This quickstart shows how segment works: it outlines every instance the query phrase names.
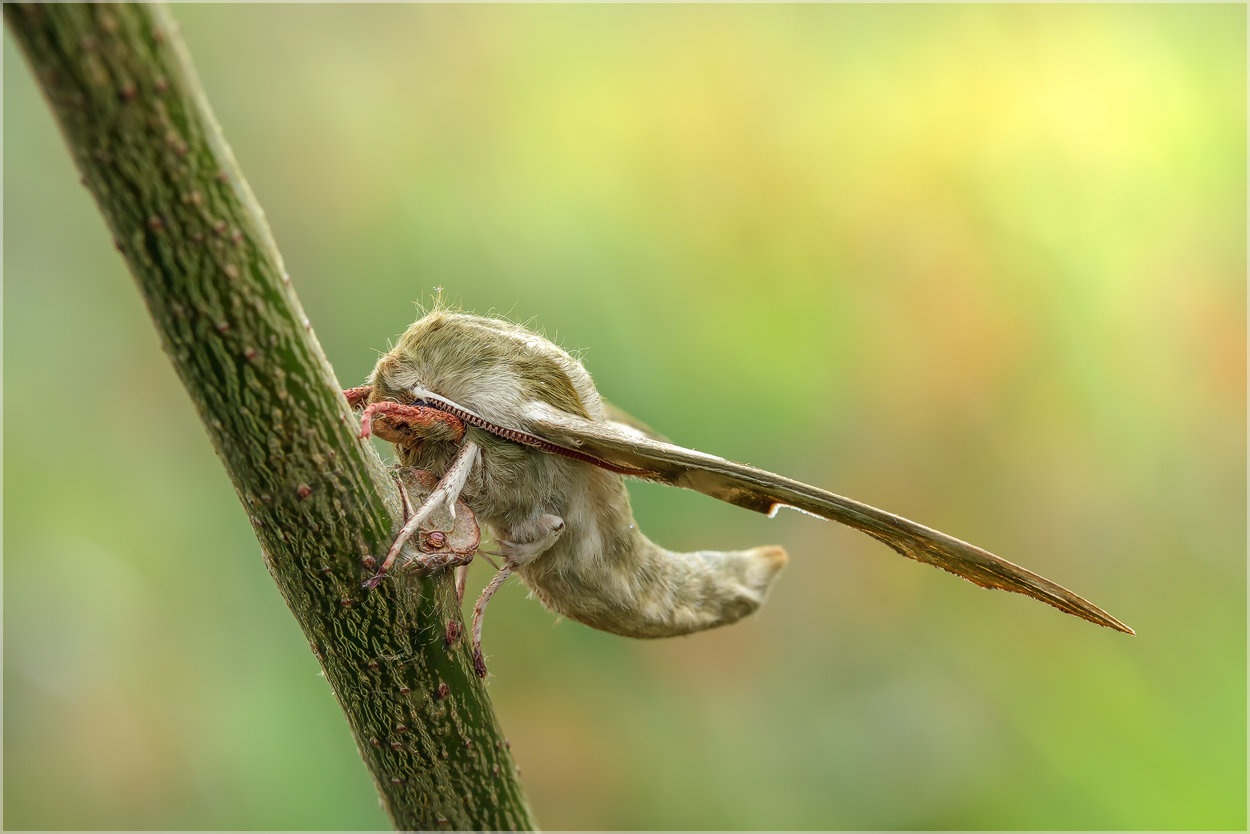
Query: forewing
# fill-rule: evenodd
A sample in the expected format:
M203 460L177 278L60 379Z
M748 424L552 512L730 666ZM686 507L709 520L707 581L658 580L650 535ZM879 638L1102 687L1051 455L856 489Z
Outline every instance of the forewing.
M847 498L759 469L643 436L614 425L572 416L543 404L536 404L528 415L528 431L555 444L597 458L616 467L644 471L648 479L693 490L771 516L782 505L854 527L883 542L904 556L942 568L981 586L1022 593L1086 620L1131 634L1132 629L1078 595L1038 575L972 545L893 514Z

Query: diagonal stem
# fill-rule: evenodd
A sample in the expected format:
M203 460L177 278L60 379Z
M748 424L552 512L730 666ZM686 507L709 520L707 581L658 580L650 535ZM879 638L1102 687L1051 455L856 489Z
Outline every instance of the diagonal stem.
M263 215L213 117L173 18L163 6L122 4L4 4L4 16L59 124L63 137L141 291L165 351L193 400L255 531L267 567L318 658L394 825L401 829L530 829L534 824L497 721L466 646L447 647L441 637L460 616L450 572L435 580L408 578L369 592L361 590L362 563L387 549L399 524L400 503L388 474L370 445L357 439L355 420L303 313Z

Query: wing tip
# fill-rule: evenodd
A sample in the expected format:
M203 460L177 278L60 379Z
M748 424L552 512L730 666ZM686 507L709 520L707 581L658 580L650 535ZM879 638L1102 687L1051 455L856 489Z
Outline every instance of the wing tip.
M1132 636L1137 636L1134 629L1103 611L1099 610L1100 617L1096 619L1087 617L1091 621L1103 626Z
M1042 582L1037 584L1031 583L1021 586L998 585L997 587L1025 595L1046 603L1062 612L1113 630L1135 636L1136 632L1127 625L1092 603L1071 591L1034 574L1031 576ZM1024 573L1032 573L1020 569Z
M945 544L946 548L936 547L937 555L955 558L934 558L923 545L914 549L901 542L896 542L884 537L878 537L902 555L938 567L977 585L989 589L999 589L1027 596L1049 605L1064 613L1125 634L1136 636L1135 630L1079 595L1033 572L958 540L946 542L935 541L930 544Z
M1135 630L1084 598L1062 587L1043 579L1046 585L1040 588L1003 587L1004 589L1018 592L1044 602L1061 611L1098 625L1123 633L1136 636Z

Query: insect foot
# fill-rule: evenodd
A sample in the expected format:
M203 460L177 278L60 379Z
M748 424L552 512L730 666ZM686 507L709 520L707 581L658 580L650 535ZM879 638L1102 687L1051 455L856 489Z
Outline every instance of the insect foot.
M421 575L429 575L445 569L465 565L471 561L480 543L480 531L472 510L457 497L463 481L456 483L455 463L446 476L439 482L429 472L409 467L399 467L394 473L403 501L405 523L379 571L363 584L366 589L376 588L388 573L402 548L415 534L415 554L406 554L405 568ZM414 499L420 503L415 513L411 510Z

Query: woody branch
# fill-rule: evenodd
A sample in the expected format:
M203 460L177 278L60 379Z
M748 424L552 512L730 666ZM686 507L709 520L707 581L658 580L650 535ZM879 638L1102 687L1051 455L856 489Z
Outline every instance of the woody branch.
M194 402L253 527L267 567L325 672L396 828L523 829L533 825L507 746L463 640L444 638L464 631L450 576L387 582L372 592L362 588L366 559L385 553L401 523L401 507L394 485L373 449L357 437L357 424L301 308L261 211L217 126L170 13L160 5L4 4L5 21L24 52L78 167L132 273L169 357Z

